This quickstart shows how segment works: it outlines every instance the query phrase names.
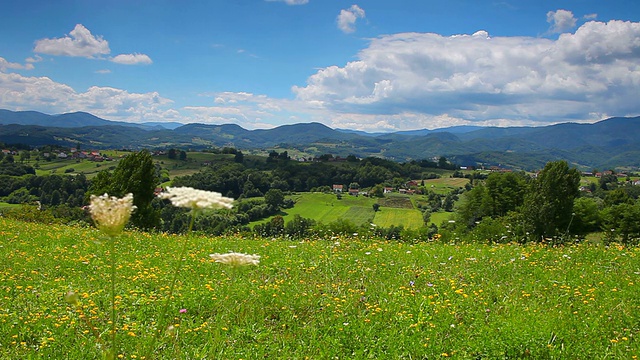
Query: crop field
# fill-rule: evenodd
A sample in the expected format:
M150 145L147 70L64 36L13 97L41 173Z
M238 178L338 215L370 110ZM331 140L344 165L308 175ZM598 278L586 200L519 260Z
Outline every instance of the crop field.
M432 190L437 193L442 194L446 194L450 192L455 189L463 187L469 182L469 179L463 178L457 178L444 177L437 179L432 179L424 180L425 186L428 190Z
M284 209L285 216L283 215L285 222L291 220L295 214L305 218L313 219L326 224L341 219L347 219L358 225L370 223L374 217L373 205L377 200L360 196L359 197L343 195L342 199L338 200L335 194L313 193L302 193L291 197L295 202L295 206L290 209Z
M338 237L297 242L256 238L179 236L129 232L115 239L116 259L116 359L186 359L343 358L432 359L449 357L463 359L530 358L535 359L632 359L640 353L640 250L634 247L583 244L559 247L508 244L494 245L427 242L414 245L362 237ZM109 241L94 229L22 223L0 217L0 359L50 358L55 359L101 359L105 348L115 348L110 340ZM209 253L232 251L261 255L258 266L235 268L211 261ZM168 306L170 324L153 347L151 339L169 292L168 285L178 259L183 268ZM177 259L177 249L188 241L186 257ZM64 300L70 290L80 295L77 303Z
M417 229L424 226L422 215L419 210L411 209L389 208L381 207L379 211L375 213L374 224L386 228L394 225L396 226L401 225L405 228L413 229Z

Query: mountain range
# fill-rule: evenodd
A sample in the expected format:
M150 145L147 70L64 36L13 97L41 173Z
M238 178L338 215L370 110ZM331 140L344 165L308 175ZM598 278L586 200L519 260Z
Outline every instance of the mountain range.
M493 127L461 126L432 130L418 130L376 134L340 129L332 129L320 123L304 123L282 126L266 130L248 130L234 124L214 125L205 124L151 123L137 124L105 120L88 113L79 112L56 115L48 115L33 111L20 111L0 110L0 142L10 144L79 146L86 149L125 148L129 149L160 148L201 149L228 146L247 151L287 150L310 156L329 154L336 156L355 155L359 157L376 156L399 161L407 161L444 156L460 165L476 166L480 165L529 170L539 169L548 161L562 159L583 170L640 166L640 117L616 117L589 124L565 123L540 127Z

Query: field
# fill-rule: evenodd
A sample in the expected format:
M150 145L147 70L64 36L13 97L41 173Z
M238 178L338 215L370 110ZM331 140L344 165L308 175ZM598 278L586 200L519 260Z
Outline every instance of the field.
M371 223L386 228L392 225L401 225L405 228L416 229L424 225L421 212L413 207L410 196L395 194L391 196L387 195L384 199L378 199L361 196L342 195L342 199L338 200L335 194L313 193L300 193L289 197L295 201L295 206L290 209L285 209L281 212L286 224L296 215L326 224L342 219L346 219L357 225L367 225ZM432 222L440 225L442 219L447 220L452 213L433 213ZM373 206L376 202L381 205L378 212L374 212ZM255 224L267 222L269 219L254 222Z
M552 248L541 245L452 245L435 242L412 245L366 238L341 238L298 242L235 237L216 238L175 236L129 232L117 239L117 358L142 359L166 295L178 247L189 241L179 281L169 306L172 326L161 338L153 356L158 359L368 358L407 359L459 358L464 359L528 358L537 359L631 359L640 353L640 274L639 249L616 246L605 247L586 244ZM101 359L101 345L97 346L91 327L108 339L110 299L106 241L96 230L22 223L0 218L0 359L46 358ZM258 266L235 269L211 261L207 254L232 250L262 256ZM81 295L76 307L65 302L64 294L71 290Z
M457 178L443 177L441 178L424 180L425 186L428 190L432 190L437 193L442 194L446 194L458 188L464 187L468 182L469 184L469 179L463 178ZM416 180L419 184L421 182Z
M313 193L301 193L291 197L295 202L295 206L290 209L283 209L285 222L287 222L292 219L294 215L299 215L304 218L309 218L326 224L341 219L347 219L358 225L371 223L374 217L373 204L377 201L368 197L343 195L342 199L338 200L335 194Z

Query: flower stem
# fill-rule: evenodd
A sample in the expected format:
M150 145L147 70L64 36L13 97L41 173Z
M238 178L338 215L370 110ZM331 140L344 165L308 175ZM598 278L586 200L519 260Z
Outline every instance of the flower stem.
M116 312L115 297L116 265L115 237L111 237L110 241L111 269L111 306L111 334L112 352L114 356L117 356L116 331Z
M165 321L170 301L171 300L178 276L182 266L182 260L186 253L188 246L188 241L194 224L196 213L192 210L188 231L178 257L173 273L173 277L169 288L169 292L166 298L157 324L158 326L154 335L151 346L148 350L149 352L153 352L157 341L166 327ZM146 359L151 359L151 356L147 356Z

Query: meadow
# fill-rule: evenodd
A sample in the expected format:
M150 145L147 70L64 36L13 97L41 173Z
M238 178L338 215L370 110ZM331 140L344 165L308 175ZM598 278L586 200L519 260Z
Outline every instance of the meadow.
M299 193L289 196L295 203L294 208L284 209L281 212L286 224L297 215L326 224L342 219L348 220L357 226L373 224L384 228L401 225L406 228L417 229L424 225L421 212L413 207L409 196L395 194L395 198L401 198L405 206L395 204L391 201L387 203L380 199L361 196L353 196L345 194L339 200L335 194L319 193ZM452 213L435 213L434 219L448 218ZM373 204L382 203L378 212L373 210ZM270 218L251 223L256 224L268 222ZM386 199L393 198L387 195Z
M180 236L131 232L116 238L117 318L118 359L147 359L144 355L167 292L177 251L186 240L190 243L169 309L173 325L162 337L152 357L159 359L225 359L420 358L495 359L518 358L549 359L634 359L640 352L640 250L636 247L578 244L557 248L541 244L520 245L448 244L437 241L411 244L360 237L340 237L294 241L236 236L220 237ZM0 217L0 359L50 358L95 359L103 356L94 334L106 337L109 327L108 241L96 229L24 223ZM207 254L231 251L262 255L258 267L230 268L212 261ZM68 291L79 293L79 304L74 306L64 301Z

